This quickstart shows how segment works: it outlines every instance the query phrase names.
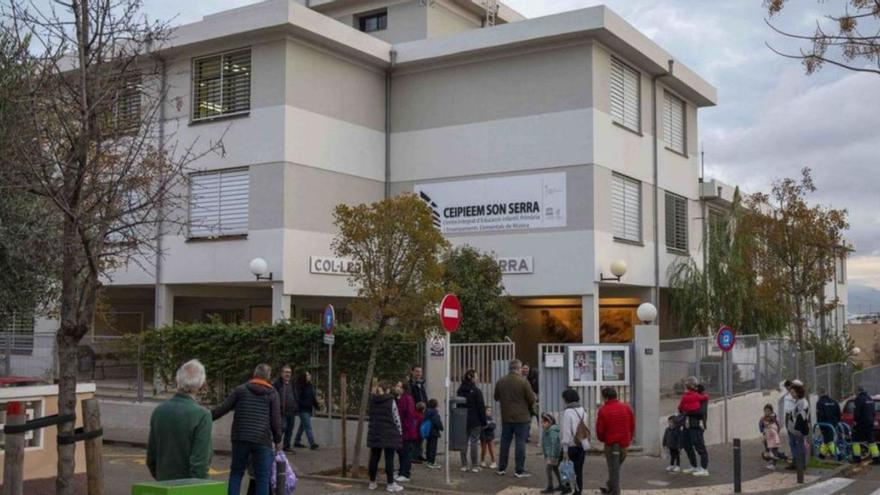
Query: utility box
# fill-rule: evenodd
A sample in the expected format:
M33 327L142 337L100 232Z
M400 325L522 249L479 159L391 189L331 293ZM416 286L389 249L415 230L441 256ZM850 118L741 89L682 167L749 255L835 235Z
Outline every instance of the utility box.
M466 399L462 397L452 397L449 401L449 446L449 450L462 450L467 448L467 416Z
M227 483L218 481L199 479L182 479L178 480L161 481L138 483L132 486L132 490L131 495L226 495L227 491Z

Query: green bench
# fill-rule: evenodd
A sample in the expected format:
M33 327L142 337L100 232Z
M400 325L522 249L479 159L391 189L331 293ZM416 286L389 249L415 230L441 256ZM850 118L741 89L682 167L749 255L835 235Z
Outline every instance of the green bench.
M150 482L138 483L133 485L131 495L226 495L227 491L227 483L218 481L198 479L183 479L158 482Z

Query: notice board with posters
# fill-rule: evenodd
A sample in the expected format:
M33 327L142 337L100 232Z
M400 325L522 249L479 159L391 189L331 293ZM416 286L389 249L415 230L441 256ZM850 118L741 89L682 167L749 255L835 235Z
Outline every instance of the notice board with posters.
M567 223L566 192L566 174L562 172L521 175L443 182L422 183L414 185L414 193L431 208L435 225L445 234L491 232L565 227Z
M629 374L630 346L589 345L569 345L568 350L568 368L569 386L575 387L582 386L617 386L629 384Z

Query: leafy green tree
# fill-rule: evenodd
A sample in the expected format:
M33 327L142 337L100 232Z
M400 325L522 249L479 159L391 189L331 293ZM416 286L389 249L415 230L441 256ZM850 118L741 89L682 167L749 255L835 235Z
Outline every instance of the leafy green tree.
M391 326L414 334L437 322L435 307L442 297L442 278L443 268L440 262L441 252L449 245L440 232L434 227L431 209L414 195L407 194L366 205L350 206L343 204L337 206L334 213L335 225L339 231L332 244L336 256L353 260L359 268L349 276L349 283L356 289L358 298L350 305L354 315L367 326L370 335L369 354L362 390L354 450L352 476L357 477L360 465L364 425L378 350L383 339Z
M502 272L495 258L488 254L482 253L470 246L460 246L446 252L443 258L444 273L443 284L447 292L455 293L461 301L463 312L466 316L462 321L460 329L452 335L453 342L496 342L504 340L518 323L518 317L514 306L506 295L502 280Z

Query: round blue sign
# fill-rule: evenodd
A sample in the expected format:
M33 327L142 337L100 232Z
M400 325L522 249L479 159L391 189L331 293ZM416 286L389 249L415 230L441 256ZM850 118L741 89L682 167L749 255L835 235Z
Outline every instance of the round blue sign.
M322 323L322 327L327 334L332 333L335 327L335 311L332 305L328 305L325 309L323 314Z
M735 331L731 327L727 326L722 326L719 330L717 336L717 343L720 350L724 352L728 352L733 349L736 341Z

